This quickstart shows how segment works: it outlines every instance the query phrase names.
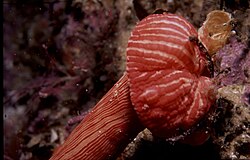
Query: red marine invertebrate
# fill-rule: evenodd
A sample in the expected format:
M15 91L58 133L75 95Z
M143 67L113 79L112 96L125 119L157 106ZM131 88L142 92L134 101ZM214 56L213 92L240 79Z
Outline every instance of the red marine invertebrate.
M136 135L142 128L136 115L134 111L130 100L129 95L128 79L126 73L109 91L96 105L93 109L72 132L66 140L63 145L57 148L51 159L52 160L60 159L61 160L71 160L69 159L75 160L90 159L97 160L104 159L102 160L108 159L112 157L124 149L127 144L131 138L135 137Z
M133 31L128 43L127 54L127 70L130 84L131 100L140 119L146 127L148 127L153 133L163 137L168 137L179 132L179 130L187 130L197 122L209 109L211 105L211 100L208 94L210 88L211 82L209 78L200 76L204 69L205 64L205 60L202 53L197 45L190 41L188 37L198 37L197 33L194 27L183 18L172 14L157 14L149 16L138 24Z
M197 33L193 26L182 17L172 14L155 14L147 17L137 24L131 35L128 43L127 54L127 71L124 75L93 109L89 115L77 126L69 136L61 147L57 149L51 159L107 159L114 156L125 146L127 142L139 132L142 126L147 127L152 131L154 135L166 138L181 134L180 130L187 130L196 124L206 113L209 109L213 100L210 96L211 82L209 78L201 76L205 67L205 59L197 44L189 40L190 37L197 37Z

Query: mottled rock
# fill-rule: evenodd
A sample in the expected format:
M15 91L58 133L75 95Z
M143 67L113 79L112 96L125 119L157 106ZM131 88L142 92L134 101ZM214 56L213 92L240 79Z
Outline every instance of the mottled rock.
M250 83L250 54L249 48L247 48L246 44L239 41L234 37L232 37L229 44L225 45L216 55L214 59L215 59L215 63L216 73L217 74L216 79L215 79L218 84L218 86L222 87L227 85L238 84L243 84Z
M241 42L234 37L232 37L229 44L228 44L217 53L215 57L216 66L216 72L215 81L218 87L217 114L214 129L213 141L216 145L222 159L246 159L250 158L250 105L249 101L250 97L250 80L249 76L250 70L250 54L248 46L245 43Z

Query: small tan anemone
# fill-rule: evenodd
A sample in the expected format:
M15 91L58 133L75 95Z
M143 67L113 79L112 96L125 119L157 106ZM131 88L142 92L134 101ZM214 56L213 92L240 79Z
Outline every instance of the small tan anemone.
M218 10L214 10L208 14L206 20L203 24L201 28L199 28L198 33L198 37L199 39L205 47L210 55L211 55L215 54L218 50L224 46L227 40L231 33L232 28L231 21L232 21L231 14L228 13L223 11Z

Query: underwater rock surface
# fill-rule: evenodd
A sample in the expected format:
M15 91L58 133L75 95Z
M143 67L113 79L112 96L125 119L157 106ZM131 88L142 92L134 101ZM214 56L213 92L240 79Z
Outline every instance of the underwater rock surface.
M214 130L213 142L217 145L220 155L222 159L250 159L250 92L250 55L249 46L245 43L238 40L234 37L232 37L229 44L225 45L215 56L216 64L216 72L215 80L219 88L218 93L219 98L217 102L217 119L215 123Z

